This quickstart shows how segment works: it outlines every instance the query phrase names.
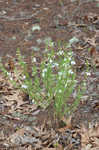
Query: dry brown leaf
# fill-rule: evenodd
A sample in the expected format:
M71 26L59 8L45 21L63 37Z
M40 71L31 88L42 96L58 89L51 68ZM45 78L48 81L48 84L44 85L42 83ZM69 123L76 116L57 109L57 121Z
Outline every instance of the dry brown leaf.
M45 148L42 150L58 150L55 148Z
M93 143L95 146L96 148L98 146L99 148L99 138L95 137L93 139L94 142ZM98 135L99 135L99 134L98 133Z
M81 138L82 150L91 150L91 147L99 147L99 126L98 125L94 128L86 129L84 125L82 125L81 132L80 131L81 135ZM89 146L87 145L91 145L90 148L88 148Z
M92 47L90 51L90 55L92 56L92 61L93 65L96 65L94 66L99 67L99 52L95 50L97 49L94 47Z
M63 147L59 144L58 143L57 148L46 148L42 150L63 150Z
M81 140L82 146L88 144L89 142L89 137L88 130L83 126L82 125L81 132Z
M89 132L89 136L92 137L99 137L99 126L98 126L94 128L90 128L88 132Z
M99 150L99 147L94 147L96 148L92 148L89 150Z
M8 67L9 71L13 72L14 68L15 68L14 59L13 58L9 58L8 63L8 65L9 69Z
M67 128L68 129L72 127L71 120L72 116L70 116L67 120L64 116L61 120L65 123L66 123L66 126L57 130L60 132L64 132Z

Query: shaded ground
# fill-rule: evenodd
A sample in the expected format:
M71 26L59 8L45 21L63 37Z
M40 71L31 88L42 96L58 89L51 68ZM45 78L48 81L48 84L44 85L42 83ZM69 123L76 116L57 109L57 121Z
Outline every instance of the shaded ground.
M90 74L87 80L87 90L85 94L82 99L80 106L72 117L71 122L66 121L68 122L66 127L62 128L62 130L56 129L58 130L52 129L50 119L48 120L47 112L44 112L41 108L37 108L34 104L29 103L29 99L17 90L12 87L11 84L0 75L0 141L0 149L22 150L23 149L29 150L42 149L47 150L56 149L55 147L56 145L58 150L65 149L72 150L81 149L81 142L84 148L83 150L88 149L97 150L93 148L97 146L99 150L99 131L99 93L98 95L99 87L99 32L99 1L85 1L55 0L51 1L47 0L41 0L29 1L21 0L23 1L16 0L10 1L4 0L6 1L0 1L0 56L3 57L4 63L7 63L9 58L7 55L11 55L15 57L16 50L18 47L21 49L22 53L27 55L29 59L31 54L33 51L38 59L38 63L44 51L46 40L48 41L52 40L52 41L56 42L60 41L67 42L75 36L80 41L72 44L72 48L75 54L75 58L77 65L77 72L79 81L83 78L85 71L86 67L85 63L87 59L90 64ZM87 49L94 46L97 52L91 52L92 58ZM80 128L83 124L90 128L87 130L83 127ZM97 66L96 71L91 65L96 64ZM87 135L84 133L88 133Z

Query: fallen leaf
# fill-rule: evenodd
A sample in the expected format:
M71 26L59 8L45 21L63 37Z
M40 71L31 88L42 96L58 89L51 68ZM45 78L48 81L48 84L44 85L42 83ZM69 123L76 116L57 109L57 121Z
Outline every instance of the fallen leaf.
M98 125L94 128L95 127L87 129L83 124L80 132L81 134L81 140L82 150L91 150L91 147L99 147L99 126ZM88 146L89 145L91 146Z
M92 61L93 65L96 65L94 66L99 67L99 53L96 49L95 47L92 47L90 51L90 55L92 56Z

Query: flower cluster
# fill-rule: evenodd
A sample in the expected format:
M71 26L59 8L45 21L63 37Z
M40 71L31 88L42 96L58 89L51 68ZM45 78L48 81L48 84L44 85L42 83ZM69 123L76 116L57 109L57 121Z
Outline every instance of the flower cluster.
M21 81L17 83L21 84L18 87L28 94L31 99L37 104L43 106L44 108L48 106L54 101L54 105L55 115L59 118L63 116L63 115L67 113L69 114L76 108L79 103L79 100L81 96L80 89L79 87L78 92L78 93L73 104L70 106L67 105L67 102L69 98L72 94L77 84L76 79L76 74L73 67L77 64L76 63L74 60L72 51L67 52L63 50L60 47L58 52L56 52L53 50L47 50L47 47L46 50L46 55L45 53L44 58L38 67L37 63L36 65L37 61L36 57L33 56L32 59L32 79L30 76L28 72L27 66L25 60L24 62L24 57L23 57L18 49L17 53L19 64L20 65L22 69L22 73L18 80ZM2 66L2 64L0 64L0 68L1 67L3 72L9 77L10 81L14 83L15 86L16 84L13 79L11 73L8 73ZM39 27L35 27L35 25L32 29L33 31L35 30L39 30ZM52 47L54 43L50 43L50 47L53 48ZM89 75L91 74L87 73L85 74Z

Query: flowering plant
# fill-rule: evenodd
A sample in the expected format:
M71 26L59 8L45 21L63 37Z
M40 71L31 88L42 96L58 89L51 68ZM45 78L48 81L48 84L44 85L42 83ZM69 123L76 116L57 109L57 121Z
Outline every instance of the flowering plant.
M73 93L74 91L75 93L75 87L77 87L76 74L73 66L76 64L73 57L73 53L71 50L68 52L65 51L60 48L57 53L55 50L49 50L46 48L43 60L39 66L39 68L36 63L37 62L36 57L33 56L32 59L32 77L30 77L27 69L27 65L24 60L23 56L21 54L19 49L17 50L18 62L22 69L22 73L20 77L19 75L19 80L22 82L18 82L18 87L28 94L32 101L38 105L40 105L44 107L45 108L51 104L52 102L55 114L58 118L61 118L63 115L68 114L68 115L72 113L77 107L80 101L81 96L82 94L81 85L79 86L78 87L76 91L76 95L74 100L72 104L70 105L68 102ZM4 73L8 74L8 76L12 83L15 85L15 81L11 76L9 77L9 73L7 73L6 68L5 70L1 64L0 66L1 68ZM17 74L17 69L15 71ZM39 69L39 73L38 71Z

